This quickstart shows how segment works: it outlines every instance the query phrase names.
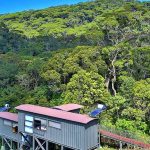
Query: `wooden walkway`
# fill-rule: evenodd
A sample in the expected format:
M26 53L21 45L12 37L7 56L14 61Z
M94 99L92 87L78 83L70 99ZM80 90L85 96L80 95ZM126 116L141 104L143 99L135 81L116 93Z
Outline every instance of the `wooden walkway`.
M120 143L132 145L143 149L146 150L150 150L150 144L146 144L142 142L132 139L121 136L110 132L104 130L100 130L100 132L101 136L106 138L111 139L115 141L122 142Z

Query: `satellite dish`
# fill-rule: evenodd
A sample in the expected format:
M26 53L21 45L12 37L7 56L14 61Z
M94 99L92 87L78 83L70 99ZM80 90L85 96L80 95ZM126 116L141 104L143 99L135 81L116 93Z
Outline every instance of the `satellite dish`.
M96 117L100 114L105 110L107 109L105 105L99 104L98 103L98 108L92 111L91 110L90 116L95 118Z

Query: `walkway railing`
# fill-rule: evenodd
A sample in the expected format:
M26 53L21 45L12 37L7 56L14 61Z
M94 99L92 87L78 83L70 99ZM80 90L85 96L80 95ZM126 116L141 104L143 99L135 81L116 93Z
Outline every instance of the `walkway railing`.
M104 130L100 130L101 136L102 137L107 139L111 139L112 140L120 143L120 148L121 150L123 145L127 145L127 147L132 145L133 147L137 149L137 148L141 148L145 150L150 150L150 144L147 144L143 142L133 139L118 135Z
M143 138L143 140L140 136L139 137L137 133L133 133L129 131L125 130L126 131L119 130L115 128L111 127L109 127L101 125L100 128L102 130L104 130L118 135L128 138L134 139L142 142L149 143L150 143L150 138Z

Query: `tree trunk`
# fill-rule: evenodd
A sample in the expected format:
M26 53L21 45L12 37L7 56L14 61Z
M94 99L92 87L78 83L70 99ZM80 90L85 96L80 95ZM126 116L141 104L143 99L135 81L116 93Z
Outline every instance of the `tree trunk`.
M107 89L107 91L112 91L112 93L115 97L116 95L115 83L116 81L116 69L114 64L117 58L117 57L119 50L115 51L115 53L113 59L111 60L111 64L109 70L108 68L108 73L105 77L105 86Z
M113 95L116 96L115 81L116 83L116 69L114 64L116 60L118 53L118 51L117 51L111 63L112 65L112 81L111 79L112 83L112 87Z

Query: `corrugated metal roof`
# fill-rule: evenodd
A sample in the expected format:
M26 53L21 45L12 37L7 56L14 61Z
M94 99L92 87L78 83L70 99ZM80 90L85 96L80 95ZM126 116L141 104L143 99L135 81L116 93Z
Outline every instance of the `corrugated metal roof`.
M18 115L16 113L4 112L0 112L0 118L6 119L11 121L18 122Z
M18 110L24 111L32 113L39 114L51 117L62 119L66 120L80 123L85 124L86 124L91 121L96 119L90 117L86 115L78 114L64 111L50 108L44 107L33 105L28 104L25 104L21 105L15 108Z
M56 106L53 108L59 109L65 111L70 111L79 109L83 108L83 106L78 104L63 104L65 105Z

